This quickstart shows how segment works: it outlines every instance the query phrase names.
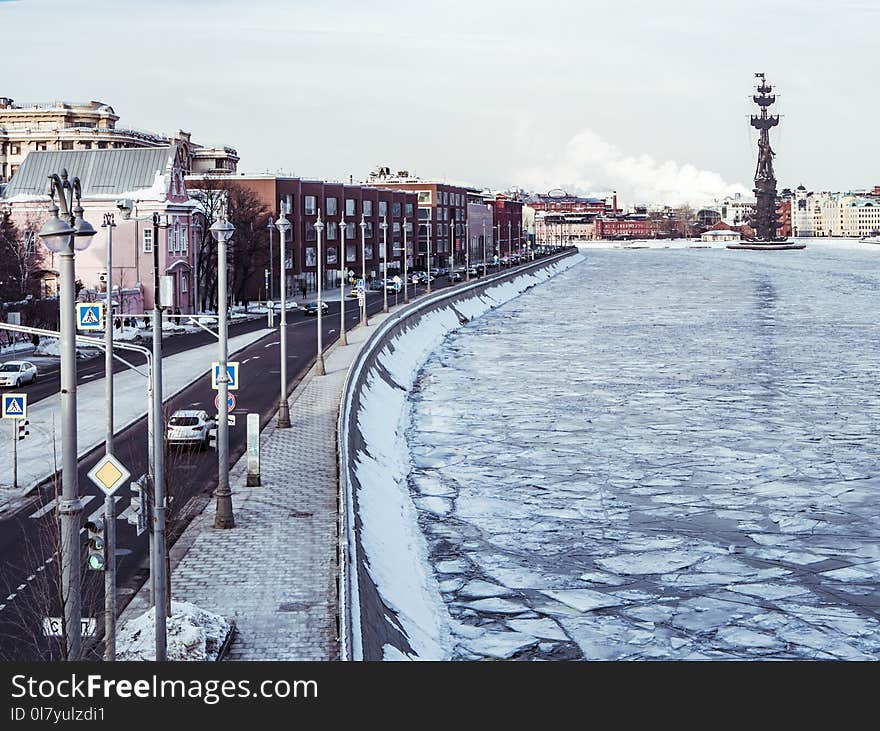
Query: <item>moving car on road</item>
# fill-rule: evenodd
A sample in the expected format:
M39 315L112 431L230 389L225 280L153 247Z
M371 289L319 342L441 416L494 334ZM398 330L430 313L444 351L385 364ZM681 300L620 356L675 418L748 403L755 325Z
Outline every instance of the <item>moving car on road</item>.
M317 301L312 301L307 304L303 307L303 311L305 315L312 315L317 316L318 312L318 305ZM321 308L322 314L326 312L329 308L328 303L321 301Z
M35 383L37 379L37 367L28 361L9 361L0 365L0 387L13 387L17 388L26 383Z
M214 422L204 410L178 410L173 412L166 425L166 440L168 444L187 445L194 446L201 449L206 449L209 444L209 431L214 428Z

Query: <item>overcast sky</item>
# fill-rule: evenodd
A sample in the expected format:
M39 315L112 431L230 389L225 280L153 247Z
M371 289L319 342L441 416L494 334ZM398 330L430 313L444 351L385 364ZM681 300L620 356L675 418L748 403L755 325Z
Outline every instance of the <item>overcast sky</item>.
M183 127L200 143L233 145L241 155L240 170L340 179L362 179L377 165L489 187L563 188L584 193L616 189L625 203L696 201L752 187L756 139L748 124L753 73L762 70L778 89L781 124L772 134L779 186L829 190L861 188L880 183L880 154L877 38L880 4L877 0L739 0L732 2L619 0L596 2L552 0L421 0L141 0L0 0L0 36L4 41L0 93L21 102L100 99L114 107L122 125L168 133Z

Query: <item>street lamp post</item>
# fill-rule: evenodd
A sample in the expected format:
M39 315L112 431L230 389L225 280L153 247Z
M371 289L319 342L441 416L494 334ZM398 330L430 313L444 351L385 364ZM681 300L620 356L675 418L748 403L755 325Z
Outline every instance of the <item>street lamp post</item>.
M321 243L324 226L320 216L320 209L318 209L317 219L314 225L317 236L317 348L316 371L318 375L325 375L326 372L323 357L322 334L322 252Z
M469 252L470 248L469 229L469 225L468 221L465 221L465 247L466 281L470 281L470 277Z
M383 275L382 279L383 299L383 313L388 313L388 307L387 286L388 280L387 273L387 255L388 251L387 236L387 223L384 216L383 221L380 227L381 227L383 235ZM404 220L404 227L405 225L405 218Z
M66 168L59 174L49 174L49 194L52 200L49 219L44 223L39 234L47 248L60 254L60 312L61 356L60 379L61 391L62 471L62 493L58 508L61 526L62 603L67 640L66 649L67 660L78 660L81 653L81 561L80 536L82 505L79 495L77 465L77 386L75 342L76 338L75 305L75 251L87 249L96 231L83 217L80 180L75 176L70 182ZM62 219L55 203L56 193L61 207Z
M409 301L408 288L409 284L408 269L408 253L407 226L407 220L404 216L403 221L403 262L404 284L404 302L406 305ZM387 232L387 224L383 216L383 226Z
M361 251L362 273L361 281L364 288L363 296L361 300L361 325L365 328L368 324L366 298L366 270L365 247L366 223L363 214L362 219L359 225L361 230Z
M274 300L274 263L273 240L273 231L275 226L270 219L266 227L268 231L269 237L269 289L267 293L267 298L270 302ZM284 260L282 254L281 265L282 289L284 284ZM280 208L281 212L280 216L283 216L284 209Z
M105 392L106 409L105 455L111 456L113 452L114 420L113 355L113 327L114 323L112 301L113 279L112 256L112 232L116 225L113 213L105 213L101 227L107 230L107 247L106 252L107 282L105 302ZM115 510L115 498L108 494L105 498L105 537L108 548L105 569L105 661L115 661L116 607Z
M508 218L508 269L512 264L511 260L512 254L512 241L511 226L511 222Z
M218 245L218 318L219 370L217 377L219 406L217 432L218 468L218 486L215 494L216 503L214 527L220 529L234 528L234 519L232 497L229 481L228 429L227 404L228 400L227 343L227 312L228 308L227 281L227 244L234 231L234 226L221 216L211 225L210 230Z
M483 276L485 277L487 273L487 248L486 229L485 218L482 222L483 236Z
M344 346L348 344L345 322L345 267L346 263L345 258L345 215L343 210L339 225L339 241L340 243L338 256L340 281L340 344Z
M291 229L291 224L285 216L285 209L283 204L280 200L279 205L280 214L275 224L279 230L280 252L280 386L279 404L277 424L277 428L291 428L287 395L287 350L286 327L286 242L287 236ZM270 230L270 246L271 244L271 227Z
M429 221L427 224L427 274L427 293L430 294L432 290L431 285L431 241L432 225Z

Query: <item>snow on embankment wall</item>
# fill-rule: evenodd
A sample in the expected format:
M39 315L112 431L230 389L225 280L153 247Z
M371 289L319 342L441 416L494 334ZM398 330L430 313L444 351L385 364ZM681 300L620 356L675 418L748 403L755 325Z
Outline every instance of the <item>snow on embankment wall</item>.
M340 481L340 577L342 658L357 660L406 659L443 659L448 655L449 641L448 615L429 564L426 543L419 528L408 485L410 462L405 436L409 412L408 393L428 356L450 332L584 259L580 254L569 252L510 273L502 273L452 291L446 290L412 305L384 321L352 364L343 393L339 419Z

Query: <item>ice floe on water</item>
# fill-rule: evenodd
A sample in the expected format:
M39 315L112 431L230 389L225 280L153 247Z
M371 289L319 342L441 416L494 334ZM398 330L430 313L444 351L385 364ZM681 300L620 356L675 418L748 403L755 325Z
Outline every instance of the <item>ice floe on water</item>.
M864 335L875 327L875 300L880 287L879 249L812 246L792 257L720 250L589 251L584 262L465 326L442 341L425 363L414 366L406 433L411 459L406 477L427 561L438 584L448 633L441 642L448 656L465 659L739 659L748 658L863 659L880 657L877 584L880 577L880 524L876 521L880 479L880 443L873 436L880 417L880 342ZM478 312L486 303L472 301L465 310Z

